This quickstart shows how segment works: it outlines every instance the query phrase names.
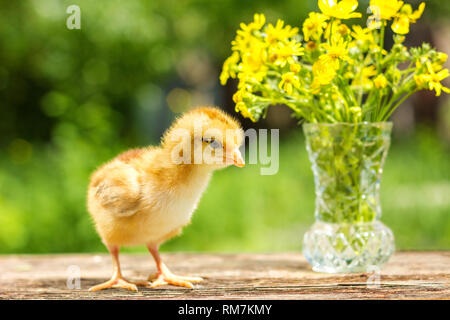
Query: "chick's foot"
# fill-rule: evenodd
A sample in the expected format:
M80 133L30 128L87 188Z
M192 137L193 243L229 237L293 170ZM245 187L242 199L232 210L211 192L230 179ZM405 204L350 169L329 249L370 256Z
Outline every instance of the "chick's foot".
M152 288L154 288L168 284L190 288L194 287L193 283L200 283L203 279L199 277L192 277L180 276L174 275L162 261L159 252L159 245L147 245L148 250L152 255L156 263L157 270L158 270L156 274L149 277L147 281L153 281L148 285Z
M150 276L148 280L152 281L149 286L153 288L169 284L172 285L185 287L190 288L194 288L194 283L200 283L203 279L199 277L178 276L173 274L168 270L164 270L164 272L159 272L154 275Z
M115 277L101 284L94 286L89 289L89 291L97 291L106 289L111 288L117 288L126 289L132 291L138 291L137 287L135 284L128 281L121 277Z

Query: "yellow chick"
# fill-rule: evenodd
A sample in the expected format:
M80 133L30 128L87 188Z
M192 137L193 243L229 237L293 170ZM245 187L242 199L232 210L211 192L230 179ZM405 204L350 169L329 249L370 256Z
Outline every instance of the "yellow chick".
M161 260L158 247L164 242L180 233L183 227L190 223L191 218L214 170L222 168L232 164L241 167L245 164L239 149L243 142L244 135L239 123L218 108L208 107L201 107L182 114L166 132L159 147L150 147L126 151L102 166L92 174L88 190L88 210L94 221L96 229L112 256L113 274L111 280L88 289L94 291L110 288L121 288L137 291L136 285L155 287L167 284L192 288L194 283L200 282L202 278L177 276L172 273ZM149 277L147 281L131 282L123 278L119 261L119 251L121 246L133 246L145 244L155 260L157 273Z

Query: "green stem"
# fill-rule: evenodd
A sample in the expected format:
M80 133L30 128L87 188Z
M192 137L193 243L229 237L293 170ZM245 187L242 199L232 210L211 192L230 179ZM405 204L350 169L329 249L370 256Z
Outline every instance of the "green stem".
M336 20L333 18L331 18L329 26L330 26L328 41L328 42L331 46L331 38L332 34L333 22Z
M378 72L380 72L382 68L381 67L382 56L382 52L384 48L384 38L385 28L384 21L382 21L382 25L380 31L380 50L378 54L377 69Z
M386 114L388 115L383 115L381 121L387 121L392 114L396 109L398 107L408 98L414 93L417 91L413 91L411 92L410 92L403 97L391 108L385 110L391 110Z

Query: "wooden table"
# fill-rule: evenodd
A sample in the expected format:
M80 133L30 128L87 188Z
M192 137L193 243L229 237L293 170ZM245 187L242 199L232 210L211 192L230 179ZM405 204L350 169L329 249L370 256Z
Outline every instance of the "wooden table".
M397 252L378 275L374 273L356 274L327 274L313 272L301 253L278 253L260 254L256 253L228 254L179 253L163 254L163 258L174 273L202 276L205 280L194 289L189 289L170 286L161 287L156 289L142 288L136 293L118 289L114 289L93 293L86 291L91 286L107 280L111 274L111 264L109 255L100 254L40 255L13 255L0 256L0 299L450 299L450 252ZM150 256L145 254L130 255L122 254L121 259L124 275L131 280L143 280L156 269ZM67 285L69 277L76 279L77 273L81 274L80 289L69 289ZM76 281L69 281L69 285L76 285Z

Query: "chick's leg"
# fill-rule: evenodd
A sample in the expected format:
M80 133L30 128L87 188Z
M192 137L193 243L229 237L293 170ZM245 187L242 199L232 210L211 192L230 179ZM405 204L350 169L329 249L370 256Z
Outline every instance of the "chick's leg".
M162 261L159 254L159 246L154 246L148 245L147 247L150 252L155 260L158 271L155 275L150 276L148 280L153 281L150 286L153 288L164 285L169 284L177 286L181 286L189 288L193 288L193 283L197 283L203 280L202 278L198 277L192 277L178 276L173 274Z
M113 269L113 275L110 280L98 285L91 287L88 291L96 291L105 289L110 288L121 288L133 291L138 291L136 285L124 279L121 273L119 258L119 246L108 246L108 250L110 251L112 257Z

